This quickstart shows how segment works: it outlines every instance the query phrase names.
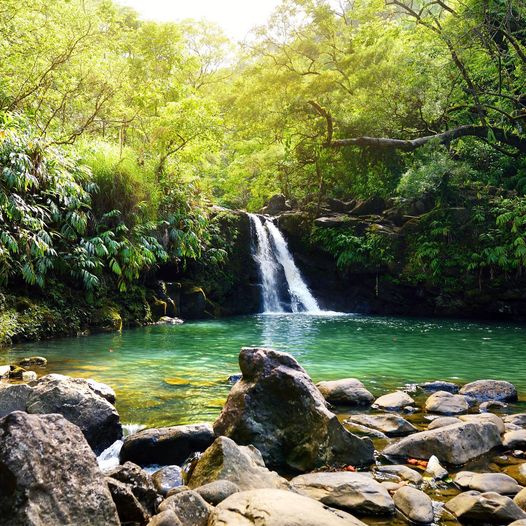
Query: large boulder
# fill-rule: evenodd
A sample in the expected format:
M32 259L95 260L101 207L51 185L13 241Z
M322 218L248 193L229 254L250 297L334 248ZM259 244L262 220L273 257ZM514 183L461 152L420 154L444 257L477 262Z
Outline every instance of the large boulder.
M455 465L461 465L488 452L493 448L501 445L500 433L497 426L491 422L467 422L443 427L429 431L419 432L404 438L384 449L383 454L389 456L407 458L429 459L434 454L440 461Z
M513 500L516 505L522 510L526 512L526 488L523 488L514 498Z
M265 489L235 493L222 502L212 511L209 522L209 526L365 526L365 524L346 512L330 508L315 500L289 491Z
M126 484L107 476L106 481L107 484L118 512L121 523L125 524L129 523L143 525L147 523L151 516L133 493L130 487Z
M358 406L370 406L374 401L374 397L364 386L359 380L351 378L331 381L324 381L316 384L321 393L327 402L335 405Z
M273 216L292 209L286 198L282 193L271 196L266 206L260 210L261 213Z
M494 492L481 493L477 491L468 491L458 495L446 503L446 509L452 513L462 522L466 522L474 524L507 524L515 520L526 519L526 513L519 508L510 498Z
M5 416L14 411L26 411L27 402L32 392L32 388L24 384L0 384L0 418Z
M235 484L242 490L265 488L279 488L288 489L288 482L276 473L268 470L259 451L252 446L239 446L232 440L226 437L218 437L209 449L208 448L200 458L192 471L188 485L191 489L199 487L217 480L227 480Z
M353 415L346 420L346 423L356 424L374 429L379 431L390 437L403 436L419 431L412 424L400 416L393 414L376 415L364 414L356 414L358 415Z
M27 400L26 411L31 414L46 414L57 413L62 415L68 420L79 427L95 453L99 454L122 437L122 428L118 414L114 406L105 399L100 393L100 389L94 390L87 380L54 374L50 374L39 379L31 388L31 392Z
M305 371L291 355L270 349L254 348L243 348L238 358L243 378L234 385L221 414L214 424L215 434L229 436L239 444L252 444L260 451L267 466L274 468L286 467L301 471L307 471L325 465L367 465L372 464L374 449L370 439L362 439L345 430L336 416L328 410L324 399Z
M426 411L442 414L451 415L455 415L465 413L469 410L469 404L464 396L450 393L446 391L437 391L426 400L425 407Z
M491 422L495 424L499 429L499 433L503 434L505 430L505 426L503 420L495 414L491 413L482 413L478 414L474 414L462 415L458 417L460 421L469 422Z
M433 504L431 498L421 491L409 486L404 486L395 492L394 497L394 501L396 508L402 515L408 519L411 524L431 524L434 520Z
M126 437L120 453L120 462L131 461L141 466L156 465L182 465L188 457L197 452L201 452L208 448L214 440L214 434L212 428L209 424L194 424L144 430Z
M394 502L387 490L367 473L339 472L320 472L301 475L291 479L292 488L299 493L319 501L327 505L359 514L376 515L388 515L394 513Z
M478 473L467 471L461 471L455 476L454 483L464 490L473 490L481 492L494 492L505 495L516 495L523 487L518 485L516 480L509 476L503 473Z
M518 400L518 396L517 391L514 385L506 381L490 380L479 380L468 384L467 384L460 389L460 394L476 400L480 402L491 401L513 402Z
M116 508L103 476L98 467L96 458L78 427L70 423L62 415L32 415L17 411L0 420L0 521L4 526L35 525L95 525L116 526L120 524Z
M515 430L506 432L503 437L503 444L505 448L512 449L526 449L526 429L521 429L519 430Z

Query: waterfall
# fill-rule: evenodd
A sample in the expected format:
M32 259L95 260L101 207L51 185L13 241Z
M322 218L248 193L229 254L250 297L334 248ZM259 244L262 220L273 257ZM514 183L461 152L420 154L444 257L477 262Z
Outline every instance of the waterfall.
M270 221L253 214L249 214L250 221L254 228L256 241L254 253L254 258L258 265L262 282L262 291L264 312L285 312L279 296L279 281L280 273L284 274L292 312L320 312L319 305L304 281L289 249L287 243L279 229Z

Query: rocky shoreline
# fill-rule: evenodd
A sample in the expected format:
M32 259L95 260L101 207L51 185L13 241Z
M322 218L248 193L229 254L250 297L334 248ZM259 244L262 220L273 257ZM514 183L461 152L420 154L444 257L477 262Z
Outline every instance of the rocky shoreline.
M526 419L515 387L506 381L482 380L461 386L439 381L411 386L376 398L359 380L351 378L315 384L291 355L264 348L243 348L239 357L241 377L235 381L221 414L214 423L141 430L125 437L111 387L93 381L50 374L21 384L22 378L0 381L0 517L7 526L23 524L86 525L212 526L283 525L330 526L334 525L471 524L526 526Z

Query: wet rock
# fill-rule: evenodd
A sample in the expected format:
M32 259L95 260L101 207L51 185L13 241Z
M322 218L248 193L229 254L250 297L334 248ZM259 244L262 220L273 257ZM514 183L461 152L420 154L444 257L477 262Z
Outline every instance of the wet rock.
M195 424L144 430L126 437L120 455L121 463L129 460L141 466L154 465L182 465L186 459L196 452L201 452L208 448L214 440L214 434L210 424Z
M226 437L218 437L214 442L203 454L193 469L188 485L190 488L194 489L217 480L227 480L237 485L242 490L265 488L279 488L288 489L288 482L276 473L268 470L265 466L261 453L252 446L239 446L232 440Z
M375 401L374 406L386 410L402 410L406 407L414 404L414 400L406 393L402 391L398 391L391 393L387 394L380 397Z
M18 362L21 367L27 367L36 366L43 367L47 366L48 362L46 358L38 356L33 356L25 358L24 358Z
M127 462L106 473L108 477L118 481L127 485L133 494L149 514L153 515L158 503L158 496L157 491L153 483L151 476L137 465L131 462Z
M15 365L11 365L10 367L9 378L12 379L17 379L21 380L23 375L23 373L27 372L25 369L19 366Z
M370 406L374 401L374 397L364 386L359 380L351 378L338 380L321 382L316 385L327 402L336 405L359 406Z
M526 449L526 429L520 429L522 430L509 431L504 434L503 439L503 446L509 449L519 449L523 450Z
M161 468L152 475L152 481L158 493L164 496L172 489L183 485L182 468L176 465L169 465Z
M21 385L0 384L0 418L5 416L14 411L25 411L26 409L27 401L32 391L32 388L26 385L20 384Z
M385 466L378 466L376 470L381 473L389 473L395 475L403 480L406 480L415 484L420 484L422 481L422 475L413 469L407 467L401 464L389 464Z
M523 427L526 427L526 413L517 413L519 414L509 415L504 417L504 422L512 424Z
M313 499L287 491L267 489L261 489L236 493L219 504L211 514L209 526L362 526L366 525L348 513L328 507Z
M450 415L455 415L465 413L469 410L469 405L464 396L452 394L445 391L438 391L430 396L426 401L425 406L426 411L431 412Z
M394 497L394 502L397 510L412 523L421 524L429 524L433 523L434 517L433 507L431 498L421 491L409 486L404 486L395 492Z
M22 373L22 377L21 379L25 382L32 382L37 380L38 376L36 372L32 371L25 371Z
M457 424L462 422L459 418L455 417L445 416L446 417L441 417L437 418L434 420L428 425L427 430L431 430L436 429L447 426Z
M445 507L462 522L469 522L477 524L486 524L484 523L497 524L508 523L520 519L526 519L526 514L508 497L492 492L481 493L477 491L469 491L460 494L446 503Z
M115 405L116 399L116 393L111 387L106 384L96 381L92 379L87 379L86 382L90 389L113 405Z
M361 414L359 415L352 415L346 422L357 424L378 430L388 436L404 436L415 432L418 430L412 424L400 416L392 414L376 415Z
M418 387L422 390L428 393L432 393L440 391L444 391L453 394L457 394L459 391L459 386L455 384L450 382L438 381L432 381L434 382L429 382L418 384Z
M159 509L160 512L171 510L175 513L180 522L185 526L207 526L211 508L201 496L195 491L189 490L181 492L166 499L160 504Z
M61 525L100 524L115 526L120 524L115 506L103 476L98 467L96 458L78 427L70 423L62 415L31 415L17 410L0 420L0 515L3 526L34 525Z
M128 485L107 476L106 481L113 500L117 509L119 518L122 523L136 523L143 525L147 523L150 518L150 514L137 499Z
M489 401L516 402L518 398L517 391L514 385L506 381L488 380L480 380L465 385L461 388L460 393L461 394L481 402Z
M178 518L174 511L170 509L162 512L156 515L149 521L147 526L184 526Z
M239 444L252 444L260 451L266 464L271 468L286 467L301 471L307 471L325 465L367 465L373 462L374 447L368 438L361 439L345 430L336 416L327 409L326 402L305 371L291 355L269 349L245 348L240 353L239 360L243 379L233 386L222 412L214 424L215 434L230 437Z
M498 409L505 409L507 406L507 404L503 402L494 400L490 401L484 402L479 405L479 412L484 413L488 412L493 409L493 410Z
M440 480L445 478L448 476L448 472L440 463L437 457L433 455L429 460L426 469L425 473L431 476L435 480Z
M522 489L513 478L503 473L476 473L468 471L462 471L457 474L454 479L455 484L464 490L475 490L482 493L487 492L494 492L505 495L516 495Z
M483 413L479 414L471 414L458 416L460 420L466 422L490 422L495 424L499 430L500 434L504 433L505 429L504 423L502 419L496 415L491 413Z
M292 488L299 493L308 497L318 500L324 504L358 514L377 515L388 515L394 513L394 502L387 490L367 473L337 472L318 472L297 476L291 480Z
M158 320L157 324L172 325L180 325L184 323L185 322L181 319L176 317L162 316Z
M514 502L521 510L526 511L526 488L523 488L515 497L513 500Z
M443 427L429 431L425 431L411 435L402 439L396 443L388 446L383 452L384 455L396 457L427 459L434 455L442 462L454 465L460 465L486 453L495 447L501 445L500 433L496 425L490 422L485 423L467 422Z
M521 464L517 464L510 466L506 467L505 472L516 480L518 484L523 485L521 486L526 486L526 462Z
M217 480L199 487L195 491L201 495L205 501L214 506L218 504L233 494L241 491L238 485L228 480Z
M45 414L56 413L61 414L68 420L80 428L95 453L99 454L122 437L122 429L117 411L107 400L92 390L86 380L78 378L72 378L60 375L53 374L42 377L33 385L26 407L26 411L31 414Z

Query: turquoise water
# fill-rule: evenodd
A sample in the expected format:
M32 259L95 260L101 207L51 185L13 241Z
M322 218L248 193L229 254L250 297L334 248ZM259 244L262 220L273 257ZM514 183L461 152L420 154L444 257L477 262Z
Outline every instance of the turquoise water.
M377 395L408 383L439 379L463 382L484 378L506 379L515 383L522 395L526 398L526 326L483 324L469 322L380 317L284 314L280 315L262 315L210 321L189 322L179 326L163 325L125 331L121 334L103 334L16 346L0 355L0 363L11 362L28 355L42 355L48 359L48 368L38 373L53 372L82 377L89 377L110 384L117 392L117 407L124 422L151 425L169 425L213 420L219 412L230 388L227 377L238 372L237 357L241 347L263 345L292 353L306 369L315 381L353 376L361 379L372 392Z

